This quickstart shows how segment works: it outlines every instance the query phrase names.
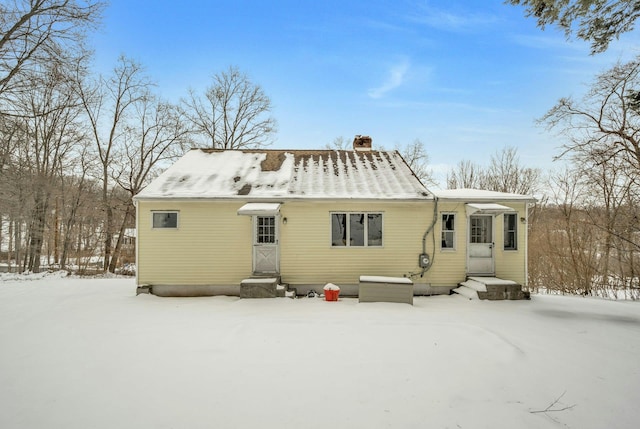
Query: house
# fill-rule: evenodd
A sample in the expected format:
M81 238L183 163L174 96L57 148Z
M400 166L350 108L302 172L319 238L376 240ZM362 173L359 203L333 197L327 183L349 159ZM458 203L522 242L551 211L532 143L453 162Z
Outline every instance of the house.
M499 276L520 284L526 283L526 226L528 197L475 191L443 191L435 196L419 181L397 151L372 151L370 137L356 136L353 150L230 150L192 149L134 198L137 214L137 285L160 296L243 295L243 290L265 291L264 296L276 295L276 284L283 284L303 295L328 283L340 285L343 295L357 295L360 275L406 277L413 279L415 294L448 293L471 275Z
M436 221L440 235L440 243L435 245L433 268L430 273L429 279L431 283L442 286L454 286L454 291L468 296L476 292L482 297L493 299L509 298L516 299L529 297L521 291L521 285L527 285L527 267L528 207L536 201L532 196L473 189L438 190L435 195L437 217ZM459 287L455 287L451 280L456 281ZM459 273L464 266L463 276Z

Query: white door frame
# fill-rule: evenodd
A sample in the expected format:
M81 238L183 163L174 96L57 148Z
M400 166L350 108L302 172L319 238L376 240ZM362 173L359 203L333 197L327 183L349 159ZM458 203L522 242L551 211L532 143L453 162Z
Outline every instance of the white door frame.
M467 274L484 275L495 275L495 220L496 216L492 214L472 214L467 217ZM472 243L472 218L482 218L490 220L491 236L484 239L488 242Z
M252 215L252 269L254 274L275 274L279 273L280 252L279 245L279 227L280 215ZM259 218L273 218L273 231L269 231L269 225L262 225L262 230L258 231L260 226Z

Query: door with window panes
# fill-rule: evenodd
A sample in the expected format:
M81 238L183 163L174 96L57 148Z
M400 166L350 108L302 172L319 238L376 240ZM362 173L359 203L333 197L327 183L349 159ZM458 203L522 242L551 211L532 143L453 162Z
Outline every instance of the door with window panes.
M494 275L494 246L493 231L494 215L471 215L469 218L469 224L467 270L467 274L488 275Z
M255 274L268 273L279 273L278 226L278 216L253 216L254 230L253 257L253 270Z

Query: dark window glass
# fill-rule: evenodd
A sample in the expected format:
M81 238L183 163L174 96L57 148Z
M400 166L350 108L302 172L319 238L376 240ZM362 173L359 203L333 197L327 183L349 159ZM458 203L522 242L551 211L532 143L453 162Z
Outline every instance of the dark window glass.
M368 246L382 246L382 214L367 214L368 224L368 238L367 242Z
M517 214L504 214L504 250L517 250Z
M332 223L331 221L332 231L332 246L346 246L347 242L346 214L341 214L335 213L331 215Z
M153 212L153 228L177 228L178 212Z
M349 213L350 235L350 246L364 246L364 227L365 229L364 221L365 215L358 213Z
M442 223L441 246L444 249L454 249L455 239L455 214L451 213L442 214Z

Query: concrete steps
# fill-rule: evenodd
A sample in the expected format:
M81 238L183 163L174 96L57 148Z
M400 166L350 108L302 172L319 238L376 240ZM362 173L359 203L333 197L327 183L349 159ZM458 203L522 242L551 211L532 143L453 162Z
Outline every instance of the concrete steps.
M522 291L522 286L514 281L502 279L494 277L468 277L466 281L459 283L459 287L452 291L471 299L475 298L485 300L516 300L529 299L529 293Z
M257 276L242 280L240 284L240 298L274 298L278 296L278 286L280 282L280 276L267 277Z
M242 280L240 284L240 298L264 298L287 297L295 297L295 289L290 289L287 284L282 284L280 276L255 276Z
M456 293L462 296L471 300L472 299L479 299L478 293L476 290L469 288L465 286L459 286L459 287L452 290L452 292Z

